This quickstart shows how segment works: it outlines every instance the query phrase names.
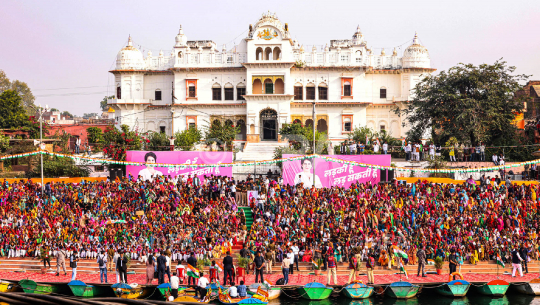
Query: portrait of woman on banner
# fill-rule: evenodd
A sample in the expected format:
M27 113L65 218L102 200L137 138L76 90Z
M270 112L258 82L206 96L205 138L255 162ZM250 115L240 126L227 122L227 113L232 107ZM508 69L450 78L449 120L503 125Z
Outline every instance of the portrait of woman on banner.
M314 160L307 158L301 159L301 167L302 171L295 174L294 184L297 185L300 183L303 183L304 188L311 188L314 184L316 188L322 188L322 184L318 176L311 172L313 168L312 163Z

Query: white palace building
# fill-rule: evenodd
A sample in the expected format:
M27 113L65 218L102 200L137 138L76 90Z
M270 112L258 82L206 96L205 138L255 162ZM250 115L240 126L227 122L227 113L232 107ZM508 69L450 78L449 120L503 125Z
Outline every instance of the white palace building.
M347 134L356 126L368 126L377 131L385 130L395 137L403 137L408 128L402 126L403 118L394 113L395 106L400 107L411 98L411 90L424 74L433 72L428 51L415 35L412 44L405 49L403 56L399 57L395 49L387 54L383 49L380 54L375 54L368 46L359 27L349 40L333 40L322 49L306 49L297 41L292 39L287 22L283 24L274 14L266 13L253 25L249 25L249 34L231 50L221 49L211 40L188 40L181 26L171 53L166 55L161 51L157 56L149 52L146 57L134 46L130 37L127 45L117 55L116 68L110 72L115 76L116 96L107 102L116 111L117 125L124 124L140 131L160 131L169 134L195 126L200 128L215 120L242 127L237 140L250 142L279 141L278 131L282 124L298 122L308 125L313 124L312 115L313 102L316 109L316 126L319 131L327 131L330 139L336 141L347 138Z

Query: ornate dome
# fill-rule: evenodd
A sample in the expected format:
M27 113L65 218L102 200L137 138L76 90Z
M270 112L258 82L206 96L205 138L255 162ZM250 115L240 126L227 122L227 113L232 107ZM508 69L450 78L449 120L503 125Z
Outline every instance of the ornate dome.
M254 27L250 27L250 33L249 31L248 37L253 38L254 34L259 27L265 26L269 25L274 27L281 33L282 37L288 38L287 37L285 29L285 28L275 13L270 13L270 11L266 12L268 13L263 13L261 18L256 22Z
M131 37L129 36L128 42L127 46L121 49L117 56L116 69L131 69L140 70L145 69L145 65L143 56L141 52L137 48L133 47Z
M416 32L414 37L413 42L410 46L405 49L403 56L403 68L430 68L430 59L428 49L422 46L419 41L418 36Z
M353 38L352 41L353 45L359 45L363 43L364 41L363 35L361 31L360 27L358 24L355 34L351 37Z

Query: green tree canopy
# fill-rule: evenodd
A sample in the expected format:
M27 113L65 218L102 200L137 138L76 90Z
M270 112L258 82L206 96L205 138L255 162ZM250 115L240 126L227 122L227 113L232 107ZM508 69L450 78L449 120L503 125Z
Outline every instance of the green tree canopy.
M507 65L505 61L499 60L492 65L484 64L477 66L470 64L460 64L436 75L428 75L419 82L414 89L414 99L400 112L407 116L406 121L415 134L425 134L431 130L435 138L443 143L454 135L460 143L467 142L475 145L480 142L489 143L497 142L497 140L514 137L516 128L512 123L517 113L523 112L523 98L515 98L515 93L523 87L519 84L529 77L525 75L514 75L515 67Z
M22 104L22 99L16 91L8 89L2 92L0 96L0 128L5 129L19 128L28 124L29 118Z
M107 100L110 99L114 98L114 96L105 96L101 102L100 103L100 107L102 111L104 111L108 110Z
M18 93L22 100L22 104L27 114L31 114L35 111L31 108L36 105L34 105L35 98L30 89L26 83L18 80L10 81L6 74L3 70L0 70L0 92L11 89Z
M231 149L232 145L232 141L236 138L236 134L240 132L240 128L238 126L234 126L234 124L222 123L220 120L216 119L207 126L205 130L205 136L207 144L211 144L215 141L219 146L226 142L227 149Z

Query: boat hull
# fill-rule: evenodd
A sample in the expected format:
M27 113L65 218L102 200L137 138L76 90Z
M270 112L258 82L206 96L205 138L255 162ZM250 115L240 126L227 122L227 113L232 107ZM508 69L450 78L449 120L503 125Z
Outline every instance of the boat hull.
M68 285L74 295L79 297L90 298L102 296L106 295L109 289L110 288L104 287L90 285L82 286L76 286Z
M61 286L65 285L60 283L56 284L42 283L38 283L32 280L25 279L20 281L19 280L19 284L22 288L25 293L40 294L45 294L60 293L65 291L65 289Z
M207 301L203 302L199 299L192 296L184 295L185 296L180 296L173 301L174 302L178 302L178 303L195 305L202 304L208 304L210 301L210 299L206 300Z
M361 287L359 288L347 288L343 289L343 294L348 297L354 299L361 299L368 298L372 295L374 290L373 287Z
M5 282L0 282L0 292L14 292L18 290L18 285L17 287L16 283L8 282L3 281Z
M268 293L268 300L278 299L281 294L281 288L277 287L273 287L269 289L261 289ZM258 293L257 292L257 289L254 289L250 288L249 291L254 294Z
M450 285L446 284L442 286L435 289L440 294L444 296L453 297L462 297L466 295L470 287L470 285Z
M514 285L515 289L519 292L523 294L530 295L534 295L539 296L540 294L540 283L525 283L527 284L522 284Z
M307 288L302 287L298 288L298 290L299 294L305 299L312 300L320 300L327 299L331 294L333 290L333 289L325 287L325 288L320 287L322 288L317 287Z
M414 286L396 287L390 286L386 291L387 295L393 298L401 299L405 299L412 298L416 296L419 290L419 286Z
M129 299L136 299L143 298L149 295L151 291L151 288L147 287L123 288L113 288L115 295L120 298Z
M477 287L478 292L484 295L499 297L500 297L504 296L507 291L509 287L509 285L491 285L487 284L482 286Z

